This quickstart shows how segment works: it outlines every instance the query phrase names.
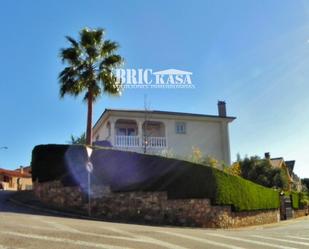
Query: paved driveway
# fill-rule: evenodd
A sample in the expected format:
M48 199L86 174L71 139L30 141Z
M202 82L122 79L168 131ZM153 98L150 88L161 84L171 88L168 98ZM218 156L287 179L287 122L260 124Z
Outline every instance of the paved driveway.
M0 194L0 249L16 248L17 249L29 248L34 249L80 249L88 248L121 249L132 248L136 249L145 248L145 249L156 248L184 249L186 248L203 249L208 248L212 249L223 248L239 249L264 248L280 248L284 249L299 248L309 248L309 219L305 218L291 221L269 226L234 230L197 229L147 226L114 223L75 219L52 216L16 206L7 201L11 193L2 191Z

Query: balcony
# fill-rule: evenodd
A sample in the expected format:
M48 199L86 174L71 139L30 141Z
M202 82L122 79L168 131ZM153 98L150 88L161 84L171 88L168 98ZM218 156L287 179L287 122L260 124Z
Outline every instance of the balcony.
M146 144L146 147L151 148L163 148L167 147L167 141L166 137L151 137L141 138L138 136L132 136L116 135L115 138L115 147L126 148L140 147L144 147Z
M115 138L115 146L118 147L139 147L140 143L139 138L138 136L130 136L120 135L116 135Z
M147 146L147 147L154 148L165 148L167 145L166 141L166 137L147 137L149 138L145 138L145 142Z

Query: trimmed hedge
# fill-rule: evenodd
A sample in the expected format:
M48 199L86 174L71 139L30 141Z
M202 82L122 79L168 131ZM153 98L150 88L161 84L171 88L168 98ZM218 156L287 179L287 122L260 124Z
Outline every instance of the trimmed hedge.
M300 205L300 198L299 193L291 191L293 192L291 192L292 204L292 208L295 209L299 209Z
M290 196L292 203L292 208L295 209L302 209L307 207L308 205L309 207L309 193L307 192L297 192L293 191L289 192L290 191L285 191L285 196Z
M32 152L31 169L32 167L32 178L33 182L45 182L49 181L60 180L66 185L76 185L77 183L75 182L70 170L68 167L69 163L69 159L66 155L67 151L71 155L70 158L74 160L73 164L75 165L76 169L80 169L86 175L84 164L87 159L87 155L85 150L83 146L77 145L68 146L68 145L49 144L47 145L41 145L35 146Z
M207 198L211 200L213 204L222 205L231 205L235 211L247 211L279 208L279 193L271 189L256 184L239 177L230 175L213 168L185 161L157 156L121 151L106 148L94 150L91 157L91 161L94 166L92 177L93 184L102 184L110 186L111 190L115 192L140 191L166 191L169 198L173 199L186 198ZM35 147L32 154L32 162L33 180L41 182L57 180L61 180L64 185L83 185L86 181L87 173L85 169L85 164L87 160L87 155L84 146L56 145L41 145Z
M299 193L300 203L300 208L305 208L309 206L309 192L301 192Z
M239 211L252 210L269 209L280 208L280 200L278 192L268 188L253 183L240 177L229 175L217 170L215 170L217 188L216 199L216 204L220 204L224 205L229 204L234 206L235 210Z

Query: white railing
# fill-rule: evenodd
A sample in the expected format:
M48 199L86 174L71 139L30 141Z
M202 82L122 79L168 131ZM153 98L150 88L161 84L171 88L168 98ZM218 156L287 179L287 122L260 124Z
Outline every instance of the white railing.
M147 147L156 148L162 148L166 147L167 143L166 142L166 137L148 137L147 139L146 137Z
M139 145L139 137L137 136L126 136L116 135L115 138L115 146L118 147L138 147Z
M149 137L141 139L140 138L139 136L126 136L116 135L115 138L115 147L141 147L145 145L145 142L147 145L145 146L152 148L165 148L167 145L167 141L166 137ZM139 142L142 141L144 142Z

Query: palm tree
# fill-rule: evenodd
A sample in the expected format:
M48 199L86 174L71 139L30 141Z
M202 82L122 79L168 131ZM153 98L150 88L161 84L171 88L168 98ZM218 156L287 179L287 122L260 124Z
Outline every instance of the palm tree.
M63 63L68 65L59 73L60 91L60 96L63 97L67 94L75 96L75 97L83 93L88 106L87 115L86 144L91 145L92 143L92 116L93 104L102 93L105 93L113 95L119 95L121 92L121 85L119 79L118 80L113 71L122 64L123 58L119 55L115 53L119 47L118 43L104 39L104 29L91 29L83 28L79 34L79 42L69 36L65 36L71 46L60 51L60 56Z

